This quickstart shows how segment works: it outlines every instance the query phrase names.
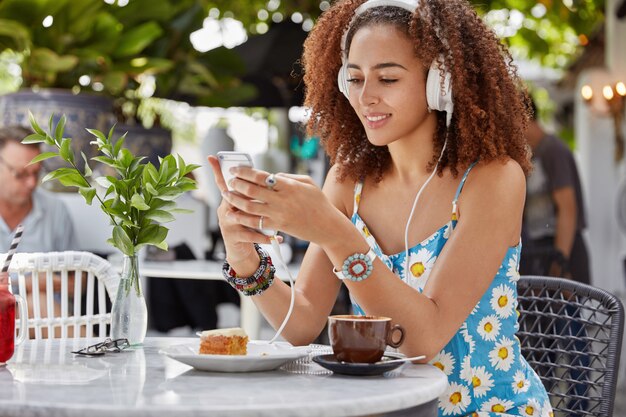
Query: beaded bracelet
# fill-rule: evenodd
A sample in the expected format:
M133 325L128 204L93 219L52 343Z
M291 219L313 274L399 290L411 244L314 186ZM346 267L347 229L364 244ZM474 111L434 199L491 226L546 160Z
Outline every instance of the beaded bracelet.
M273 282L275 271L272 261L268 253L257 244L253 244L260 259L260 264L258 268L251 277L239 277L235 271L225 259L222 270L224 278L232 287L241 292L246 296L251 296L258 295L265 291Z

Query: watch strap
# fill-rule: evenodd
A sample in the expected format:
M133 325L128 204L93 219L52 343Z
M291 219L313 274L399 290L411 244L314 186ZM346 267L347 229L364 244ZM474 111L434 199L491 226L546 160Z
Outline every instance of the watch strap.
M347 257L344 261L341 270L333 269L334 274L341 280L349 280L355 282L363 281L365 279L369 277L373 270L373 263L377 256L371 247L368 252L364 254L362 253L355 253Z

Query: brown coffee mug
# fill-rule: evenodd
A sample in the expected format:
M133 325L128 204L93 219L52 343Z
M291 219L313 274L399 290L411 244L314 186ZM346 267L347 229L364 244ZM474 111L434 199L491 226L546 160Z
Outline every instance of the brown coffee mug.
M402 344L405 336L405 330L399 325L391 326L391 318L378 316L340 315L335 315L328 318L328 334L335 358L340 362L359 363L373 363L381 360L387 345L396 348ZM399 339L395 342L393 338L395 332L399 332Z

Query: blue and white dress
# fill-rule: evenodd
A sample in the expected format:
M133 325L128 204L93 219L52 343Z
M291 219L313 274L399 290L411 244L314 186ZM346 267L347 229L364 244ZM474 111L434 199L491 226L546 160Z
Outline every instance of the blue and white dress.
M438 408L439 416L479 416L483 417L528 416L552 417L553 413L545 390L540 380L521 354L519 341L515 335L518 329L517 316L517 289L519 258L522 243L508 249L500 267L490 286L455 335L431 362L446 374L449 382L448 389L439 399ZM392 271L412 287L422 292L439 254L449 238L457 222L457 201L473 164L462 177L452 204L452 219L426 239L409 249L409 273L405 274L405 251L392 255L385 255L358 213L363 183L356 184L352 221L366 239L377 255ZM354 314L366 314L353 299Z

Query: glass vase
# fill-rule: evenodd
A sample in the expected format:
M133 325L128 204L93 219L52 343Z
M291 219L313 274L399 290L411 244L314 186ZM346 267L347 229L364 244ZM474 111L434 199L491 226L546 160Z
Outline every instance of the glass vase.
M147 309L139 278L138 261L137 254L132 256L124 255L121 277L116 296L112 306L111 317L111 335L112 339L126 338L131 345L141 344L146 336L147 326Z

